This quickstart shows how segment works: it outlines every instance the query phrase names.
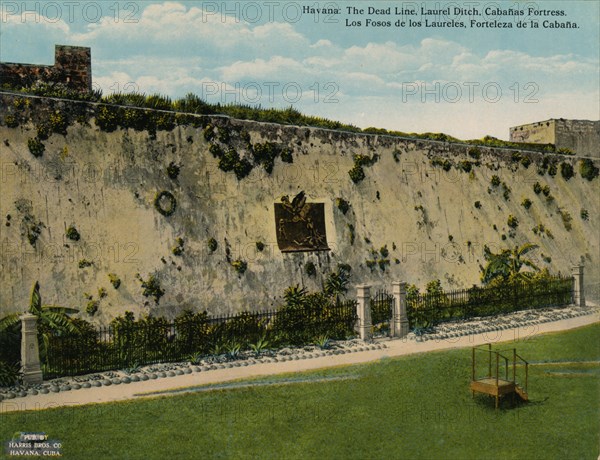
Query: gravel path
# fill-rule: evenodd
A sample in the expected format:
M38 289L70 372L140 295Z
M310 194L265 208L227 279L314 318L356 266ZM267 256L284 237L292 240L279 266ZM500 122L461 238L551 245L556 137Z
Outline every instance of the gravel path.
M206 358L196 363L173 363L156 365L122 371L106 372L77 377L55 379L32 387L0 388L0 413L115 401L180 393L186 388L270 375L298 372L336 366L363 363L389 357L438 350L474 346L490 342L511 341L521 341L535 335L579 327L600 321L600 310L596 307L588 307L584 309L577 307L523 311L501 316L444 324L429 332L418 336L412 333L401 339L377 338L371 343L365 343L357 339L330 343L330 348L322 350L314 346L298 348L286 348L265 353L257 357L249 352L243 353L234 361L223 356Z

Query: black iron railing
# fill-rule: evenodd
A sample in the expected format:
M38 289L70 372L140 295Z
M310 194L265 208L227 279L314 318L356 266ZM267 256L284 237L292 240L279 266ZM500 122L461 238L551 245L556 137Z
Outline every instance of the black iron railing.
M356 322L356 300L325 304L320 308L307 308L303 306L285 307L276 311L246 312L234 315L211 317L205 314L190 314L171 322L163 318L151 317L136 321L122 321L109 327L93 328L89 327L77 334L50 337L44 367L44 379L119 369L125 369L154 363L184 361L193 356L228 353L235 349L243 350L264 339L270 348L289 344L308 344L323 336L332 339L343 339L353 336Z
M539 280L513 281L499 285L482 287L474 286L468 289L434 293L414 294L407 296L407 311L411 328L425 328L433 326L441 322L460 319L489 316L521 310L571 305L574 299L574 278L570 277L555 276Z
M394 299L393 295L384 290L379 290L374 296L370 298L371 318L373 326L378 327L376 326L387 324L388 326L393 314Z

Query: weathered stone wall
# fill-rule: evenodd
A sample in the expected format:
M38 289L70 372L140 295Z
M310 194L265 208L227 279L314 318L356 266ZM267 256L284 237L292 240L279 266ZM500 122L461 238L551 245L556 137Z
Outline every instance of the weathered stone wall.
M514 142L524 142L542 144L554 144L557 149L565 148L570 150L581 156L588 156L600 158L600 121L554 119L533 123L510 128L510 140Z
M509 129L510 135L510 142L517 142L543 144L556 144L556 137L555 120L550 120L512 127Z
M81 91L92 91L91 48L85 47L55 45L55 62L54 66L13 63L0 63L0 86L7 85L14 88L27 87L39 81L46 83L61 83L69 88Z
M556 138L557 148L568 148L580 155L600 158L600 121L576 120L555 120Z
M587 280L598 280L600 205L597 199L600 181L580 178L578 158L436 142L277 125L215 117L180 117L175 124L157 132L119 128L109 133L99 128L100 105L0 93L0 156L2 164L0 180L0 312L24 311L33 282L39 280L44 301L85 309L89 302L97 302L96 320L105 322L127 310L173 316L188 307L218 313L276 308L286 287L295 284L319 290L326 275L342 263L352 266L352 282L391 286L395 279L421 285L438 277L448 289L478 284L484 244L496 251L529 242L540 245L536 254L538 265L568 274L572 265L585 261ZM332 251L282 254L277 247L273 205L284 195L292 197L303 189L310 202L324 202L327 239ZM212 145L236 149L241 158L251 158L251 149L268 141L291 150L292 164L275 157L271 173L256 165L245 178L237 179L234 171L224 172L210 150ZM61 129L60 114L68 119L65 135L55 132L43 141L44 152L36 158L28 147L44 123ZM157 211L154 198L162 191L171 192L177 201L173 214L166 216ZM378 159L371 166L363 166L365 178L356 184L348 176L358 154ZM164 292L158 304L145 294L140 278L147 282L152 274ZM567 181L560 174L560 162L573 165L576 175ZM231 263L237 260L247 262L247 270L240 274ZM549 196L532 191L536 182L547 187ZM345 215L337 206L338 197L349 202ZM172 162L180 168L175 178L167 172ZM507 225L510 214L519 220L516 229ZM309 261L317 267L315 277L306 272ZM68 238L69 227L76 228L79 239ZM207 242L213 237L218 247L212 252ZM140 110L128 109L127 115L133 119ZM118 289L112 286L110 275L120 281ZM533 202L528 210L522 204L525 197ZM547 174L550 164L557 168L558 174ZM587 220L579 215L585 207Z

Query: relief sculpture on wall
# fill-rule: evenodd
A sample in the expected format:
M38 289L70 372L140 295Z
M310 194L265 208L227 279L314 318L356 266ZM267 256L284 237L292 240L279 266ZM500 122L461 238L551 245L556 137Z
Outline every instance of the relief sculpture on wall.
M274 205L277 241L279 249L283 252L329 251L326 237L324 203L307 203L305 194L302 190L290 201L288 195L281 197L281 202Z

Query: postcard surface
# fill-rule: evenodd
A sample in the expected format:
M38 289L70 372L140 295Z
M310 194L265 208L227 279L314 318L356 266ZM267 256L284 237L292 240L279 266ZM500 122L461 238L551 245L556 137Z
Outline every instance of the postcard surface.
M598 303L600 299L600 3L596 1L64 1L0 1L0 436L2 455L113 458L507 458L597 458L599 454Z

